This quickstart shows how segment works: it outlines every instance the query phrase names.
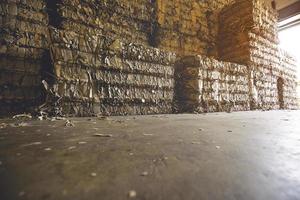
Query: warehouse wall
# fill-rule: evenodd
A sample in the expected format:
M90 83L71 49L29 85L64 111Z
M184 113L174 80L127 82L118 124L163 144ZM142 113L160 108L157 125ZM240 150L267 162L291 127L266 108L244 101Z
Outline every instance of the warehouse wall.
M63 108L64 113L82 116L101 113L106 115L117 114L138 114L171 113L174 87L174 70L173 65L176 58L175 54L166 52L156 49L130 43L125 43L118 40L113 40L103 36L80 34L70 31L54 29L51 33L52 43L51 50L53 57L54 66L57 82L53 87L53 93L62 98L59 106ZM73 48L68 44L74 44Z
M208 55L217 57L217 45L216 45L218 33L218 17L220 10L234 1L232 0L204 0L200 1L196 0L167 0L169 1L161 0L157 0L157 9L156 13L157 17L157 38L156 45L160 48L178 53L180 55L198 55L196 54Z
M171 49L164 45L166 38L160 39L164 30L164 23L161 18L174 22L166 28L176 34L180 34L180 43L186 44L182 52L198 54L215 51L215 40L217 33L216 29L217 15L213 10L220 10L227 0L213 2L209 1L198 2L194 0L189 2L183 1L172 2L164 1L133 0L129 1L125 0L104 1L92 0L32 0L28 1L16 0L6 0L1 2L1 26L5 30L1 40L1 68L5 69L1 76L1 111L4 115L9 111L31 110L33 106L41 105L44 101L56 101L49 106L57 108L53 111L46 110L54 114L67 113L82 115L100 112L110 114L139 114L171 112L173 96L174 74L173 64L175 60L174 54L152 48L148 46L156 46L175 52L181 51L181 47L175 46ZM147 59L126 57L122 56L127 54L123 50L116 53L109 44L124 43L125 49L135 52L139 51ZM182 23L177 20L180 14L186 19L183 26L176 33L178 25ZM176 9L181 8L176 17L172 18L173 2ZM194 49L189 49L194 44L201 45ZM193 9L193 17L189 16L189 10ZM167 6L167 14L161 8ZM197 31L197 37L189 37ZM187 30L190 24L195 26ZM206 32L207 36L202 36L202 32ZM195 27L199 23L202 27ZM186 35L181 31L188 31ZM46 81L43 86L42 80ZM203 41L207 47L203 46ZM206 26L206 30L202 29Z
M55 95L62 98L61 104L62 112L82 116L100 113L109 115L114 114L141 114L168 113L172 112L172 106L174 81L173 77L174 73L173 65L176 55L148 47L148 34L150 25L151 3L145 0L141 2L136 0L132 1L123 0L111 1L84 1L64 0L59 3L59 14L61 18L61 25L56 29L51 29L51 50L57 82L54 86L53 91Z
M0 105L0 113L5 114L11 111L17 111L29 108L43 101L41 82L42 77L47 70L47 62L49 57L47 53L48 45L48 19L47 14L45 11L45 3L42 1L33 0L29 1L13 0L3 0L0 4L0 25L1 29L0 38Z
M219 55L221 60L243 64L248 66L249 72L249 77L250 93L252 101L252 109L259 108L267 109L290 108L297 108L296 97L296 61L286 53L279 49L278 44L277 15L276 11L257 0L241 0L226 8L221 12L219 21L221 25L219 35ZM282 86L278 87L279 81Z
M148 45L148 34L150 30L150 23L152 10L152 5L151 1L145 0L68 0L54 0L58 3L57 10L57 14L60 18L60 28L70 31L71 30L80 34L85 33L93 35L105 35L109 37L122 37L124 40ZM48 0L50 4L54 1Z
M179 112L214 112L227 111L225 112L250 110L250 101L248 79L248 70L247 66L233 63L219 61L205 56L190 56L182 59L176 63L176 75L175 98Z
M55 115L72 115L81 116L101 114L112 115L167 113L177 111L196 110L202 112L233 110L246 110L250 108L295 108L294 96L294 60L277 49L276 13L268 8L261 7L257 2L249 0L234 1L230 0L199 1L195 0L182 1L178 0L100 0L5 0L0 3L1 23L0 74L0 114L5 115L14 112L32 111L33 108ZM193 72L198 71L199 77L189 74L190 66ZM189 90L190 82L200 87ZM187 73L185 80L179 77ZM194 98L188 102L187 96ZM177 89L182 87L183 93ZM187 107L182 106L187 101ZM282 105L278 99L282 99Z
M175 61L175 55L160 50L147 47L151 26L150 19L153 6L150 1L132 0L105 1L89 0L85 1L63 0L33 0L27 1L17 0L13 1L9 0L1 2L1 26L5 31L1 39L1 68L5 72L1 74L1 113L5 114L12 111L25 111L46 101L47 105L43 105L42 109L53 114L93 115L98 113L109 114L133 114L168 113L172 112L173 86L174 82L173 75L174 71L172 65ZM47 99L42 85L42 80L46 80ZM19 101L22 108L16 106ZM55 82L51 78L55 77Z

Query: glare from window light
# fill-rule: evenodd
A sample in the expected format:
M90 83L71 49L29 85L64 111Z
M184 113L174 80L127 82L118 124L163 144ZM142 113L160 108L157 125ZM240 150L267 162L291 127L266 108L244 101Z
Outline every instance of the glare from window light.
M297 95L299 100L300 98L300 25L298 25L293 27L285 29L279 32L280 46L297 59L298 67L298 80Z
M298 64L298 74L300 77L300 25L298 25L293 27L285 29L279 32L280 46L290 54L294 56L297 60Z

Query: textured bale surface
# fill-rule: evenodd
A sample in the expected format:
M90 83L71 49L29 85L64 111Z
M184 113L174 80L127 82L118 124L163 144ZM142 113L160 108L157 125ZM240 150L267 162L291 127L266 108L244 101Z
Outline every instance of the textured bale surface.
M296 93L296 79L297 70L296 61L284 51L279 48L278 32L277 25L277 12L257 0L241 0L223 9L219 18L219 22L221 25L219 35L219 55L221 60L243 64L249 66L249 84L251 89L250 94L252 101L252 108L275 109L293 109L297 108Z
M193 57L185 57L176 64L176 98L180 111L191 112L207 112L228 111L226 112L241 110L249 110L250 108L249 88L248 81L248 70L247 66L224 62L219 61L205 56L195 56Z
M76 115L83 115L100 114L111 115L168 113L172 113L172 105L174 93L174 71L173 66L177 55L156 49L131 43L125 43L118 40L112 40L106 37L97 35L89 36L78 34L74 32L57 30L55 29L51 32L52 42L51 53L54 63L55 75L57 78L57 82L53 87L53 92L58 96L63 98L63 102L62 109L64 113ZM81 103L86 102L86 107ZM88 108L84 111L82 107Z
M235 1L231 0L203 0L199 1L195 0L187 0L183 1L173 0L158 0L157 3L156 13L157 19L157 43L158 47L175 52L181 55L209 55L217 57L217 40L219 23L218 25L218 16L222 8L229 5Z
M7 113L10 111L15 111L33 106L42 99L41 76L40 72L43 68L43 64L45 60L45 54L48 46L47 41L48 19L47 14L45 11L45 1L36 1L4 0L0 2L0 25L1 29L0 44L0 114Z
M0 4L0 22L1 30L0 45L0 115L5 115L23 112L46 112L53 115L73 115L77 116L170 113L178 110L174 97L180 95L173 85L188 84L183 89L196 84L203 84L200 100L189 101L188 107L202 107L198 112L206 112L224 110L244 110L249 108L249 98L251 109L296 109L296 62L292 57L278 48L277 13L257 0L203 0L199 1L193 0L172 0L166 1L128 0L4 0ZM209 61L199 65L200 82L193 78L177 84L174 77L180 77L180 73L186 73L190 70L175 72L175 63L193 55L200 55ZM186 90L186 95L198 100L200 96L192 90ZM248 98L245 93L248 89Z

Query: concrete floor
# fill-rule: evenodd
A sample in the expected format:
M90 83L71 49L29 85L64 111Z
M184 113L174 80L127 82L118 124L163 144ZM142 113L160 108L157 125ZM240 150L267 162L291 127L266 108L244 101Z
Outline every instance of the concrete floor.
M27 199L57 200L64 199L77 200L81 199L92 200L121 200L128 199L151 200L187 200L218 199L259 200L300 199L300 111L279 111L259 112L217 113L202 115L169 115L126 117L110 117L106 119L89 118L71 119L75 127L65 127L66 120L54 121L42 121L32 120L19 123L15 120L0 120L1 123L9 124L5 129L3 124L0 130L0 200ZM97 136L93 134L112 134L105 137ZM131 197L127 194L131 191Z

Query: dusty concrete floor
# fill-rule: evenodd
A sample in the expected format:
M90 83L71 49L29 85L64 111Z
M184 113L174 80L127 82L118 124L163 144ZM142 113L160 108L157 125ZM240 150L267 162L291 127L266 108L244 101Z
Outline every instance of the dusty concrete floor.
M147 200L174 200L229 199L248 200L259 199L263 200L272 199L300 199L300 111L272 111L266 112L219 113L203 115L170 115L131 117L111 117L106 120L82 118L72 119L75 127L65 127L65 121L27 121L14 128L15 120L0 120L0 123L11 123L8 127L0 129L0 200L27 199L31 200L40 199L61 200L59 199L116 200L129 199L128 193L131 189L137 192L134 199ZM111 134L113 137L100 137L93 134Z

